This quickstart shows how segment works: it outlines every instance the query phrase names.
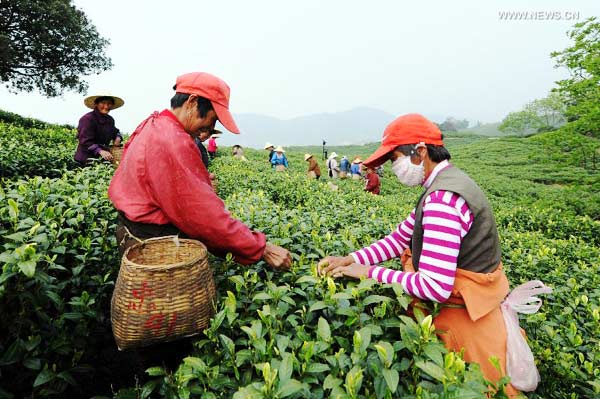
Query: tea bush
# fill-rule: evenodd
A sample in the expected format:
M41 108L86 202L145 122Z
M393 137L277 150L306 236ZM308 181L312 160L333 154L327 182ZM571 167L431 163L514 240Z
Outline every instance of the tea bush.
M61 127L55 127L44 129L28 128L0 122L0 161L0 178L7 177L37 176L50 177L58 177L67 169L72 169L76 166L73 157L77 144L74 130Z
M10 397L9 392L18 397L62 397L64 392L79 392L96 377L101 366L98 360L104 347L113 345L110 333L108 306L117 269L114 234L116 213L105 194L112 170L109 166L101 165L81 171L68 172L60 178L53 179L36 177L5 182L0 190L0 235L2 239L0 258L2 269L0 276L0 378L0 397Z
M265 151L246 150L247 163L221 155L210 168L218 177L218 190L232 214L293 252L294 266L290 272L274 273L262 262L247 268L211 257L218 289L217 313L205 333L195 338L194 348L174 371L156 364L137 380L134 361L126 353L116 353L109 326L109 301L118 268L114 231L116 214L105 194L113 170L107 165L68 171L76 142L70 132L54 128L36 131L0 124L0 142L11 143L11 137L33 136L52 145L2 151L1 164L6 172L0 188L0 309L0 397L107 397L296 398L300 397L375 398L404 397L427 398L454 398L491 396L502 397L501 386L488 388L476 365L465 364L457 354L447 353L434 335L431 318L417 312L415 320L405 314L410 299L397 287L357 281L323 279L315 274L316 261L328 254L346 254L389 233L412 209L421 189L404 189L386 168L381 197L362 192L362 181L336 181L337 191L332 191L325 176L319 181L306 179L303 152L317 153L318 148L287 151L291 170L276 174L265 161ZM455 163L466 170L482 187L492 203L500 232L504 264L512 286L537 278L554 288L539 313L521 318L543 380L531 398L600 397L600 269L600 180L597 172L581 167L571 151L563 151L563 136L555 132L524 139L508 138L497 140L458 137L447 141ZM348 155L368 156L375 145L348 148ZM47 167L38 167L42 158Z

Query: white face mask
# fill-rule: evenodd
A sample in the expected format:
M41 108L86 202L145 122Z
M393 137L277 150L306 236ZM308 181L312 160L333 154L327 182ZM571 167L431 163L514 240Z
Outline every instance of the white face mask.
M392 171L397 177L401 183L407 186L415 186L423 183L424 179L424 163L422 162L418 165L414 165L411 161L409 156L402 156L394 161L392 164Z

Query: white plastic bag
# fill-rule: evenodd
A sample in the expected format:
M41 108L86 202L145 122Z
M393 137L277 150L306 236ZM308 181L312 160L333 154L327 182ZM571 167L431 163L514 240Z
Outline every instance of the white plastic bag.
M519 325L519 321L517 313L532 314L538 311L542 303L541 299L535 296L539 294L547 294L552 292L552 288L545 286L540 280L534 280L523 284L513 289L503 303L502 301L501 307L507 331L507 342L506 365L507 374L511 379L511 384L516 388L522 391L534 391L540 380L540 375L535 365L533 355L525 339L521 333Z

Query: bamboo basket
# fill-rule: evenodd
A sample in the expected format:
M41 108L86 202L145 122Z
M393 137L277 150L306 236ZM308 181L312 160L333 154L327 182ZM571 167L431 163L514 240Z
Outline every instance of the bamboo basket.
M116 167L118 166L121 160L122 155L123 151L123 146L111 146L110 149L110 153L111 153L113 157L112 164Z
M282 172L286 170L286 167L283 165L276 165L275 170L278 172Z
M113 333L119 350L151 345L155 343L170 341L200 333L207 328L215 310L216 290L212 272L208 264L206 247L199 241L169 236L148 239L127 249L123 256L119 273L111 301L111 320Z

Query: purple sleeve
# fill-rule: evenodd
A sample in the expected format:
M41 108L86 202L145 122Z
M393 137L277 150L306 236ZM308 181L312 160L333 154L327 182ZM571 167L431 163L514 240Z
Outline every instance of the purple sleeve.
M93 123L88 113L80 119L78 127L78 137L80 145L88 151L98 155L102 148L100 145L95 143L95 134L96 128Z

